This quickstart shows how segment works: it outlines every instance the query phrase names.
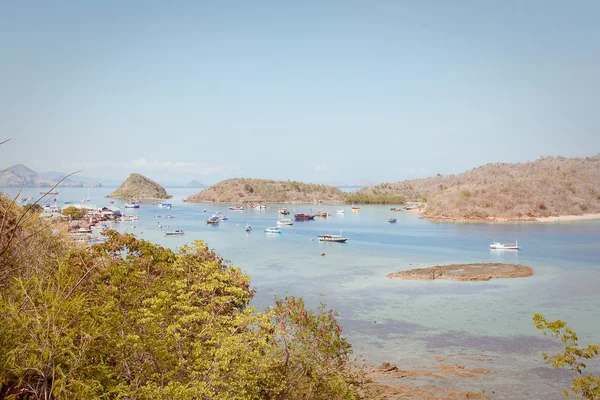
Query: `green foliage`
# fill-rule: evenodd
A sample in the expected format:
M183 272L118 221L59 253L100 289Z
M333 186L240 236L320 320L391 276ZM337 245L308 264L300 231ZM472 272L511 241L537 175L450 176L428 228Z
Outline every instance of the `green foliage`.
M27 204L23 206L24 211L31 210L31 212L39 213L43 211L43 207L41 205L37 204Z
M407 199L403 196L383 194L370 194L358 192L352 192L344 194L344 199L345 203L370 204L403 204Z
M108 241L90 248L76 245L48 229L39 230L39 217L21 218L23 211L5 201L2 205L4 223L0 239L0 399L13 393L15 398L97 398L101 399L136 398L296 400L303 399L357 399L366 397L364 376L351 357L351 348L343 337L335 313L321 307L315 312L306 309L302 299L293 298L277 299L274 307L261 314L249 305L255 293L250 286L250 277L230 265L199 241L175 251L113 231L107 232ZM6 232L16 232L13 239Z
M555 368L568 368L575 372L578 376L573 379L570 391L564 390L566 398L585 399L600 399L600 379L590 374L584 375L583 372L587 366L584 360L592 359L597 356L600 349L599 345L589 345L583 348L579 348L577 333L567 327L566 322L559 320L553 321L549 321L541 314L534 314L533 321L536 328L542 330L545 335L549 335L561 341L565 346L564 352L550 357L547 353L542 353L544 360Z
M79 208L72 206L70 206L62 210L62 214L66 216L74 219L78 219L83 217L85 213L85 209Z

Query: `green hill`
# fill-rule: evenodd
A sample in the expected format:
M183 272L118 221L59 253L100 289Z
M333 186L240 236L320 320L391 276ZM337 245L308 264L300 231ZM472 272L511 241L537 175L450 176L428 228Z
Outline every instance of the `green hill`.
M402 196L408 201L419 201L426 202L425 217L436 219L459 219L492 220L497 218L506 219L525 220L558 215L580 215L590 213L600 213L600 154L593 157L579 158L547 157L531 162L510 164L506 163L492 163L468 171L458 175L444 176L440 175L428 178L410 180L394 183L384 183L359 190L353 194L356 199L368 200L378 196Z
M114 198L134 198L139 200L144 199L167 199L172 197L166 191L163 187L154 181L141 175L142 174L132 173L121 185L120 187L107 197Z
M283 181L254 179L236 178L220 182L196 194L189 197L186 201L193 202L218 202L233 203L256 202L297 203L309 203L318 202L339 203L343 202L343 192L335 187L325 185L305 183L293 181Z

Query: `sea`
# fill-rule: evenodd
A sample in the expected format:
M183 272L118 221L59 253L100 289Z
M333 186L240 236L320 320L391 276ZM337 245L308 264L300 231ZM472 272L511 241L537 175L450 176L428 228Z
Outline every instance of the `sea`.
M113 201L125 213L140 215L139 221L117 223L114 228L173 249L196 240L202 240L220 255L252 277L252 286L258 290L252 304L260 311L272 304L274 296L302 296L310 307L317 307L321 302L338 311L344 334L351 344L357 357L374 366L387 361L402 369L435 368L443 363L483 369L488 372L478 379L459 379L435 380L425 377L410 382L416 385L434 384L465 391L485 390L494 399L562 399L572 377L568 371L551 369L543 360L541 352L556 353L561 349L557 342L536 329L532 322L534 313L542 313L550 320L563 319L578 334L581 345L600 344L600 221L540 223L454 223L423 220L415 213L390 211L391 205L361 205L361 212L351 212L349 205L285 204L291 212L314 213L319 210L331 213L334 217L301 222L283 228L281 234L264 233L266 227L275 226L281 204L268 204L266 209L229 210L227 205L188 203L183 200L201 189L170 188L172 210L160 208L149 202L134 210L124 208L124 201ZM456 263L518 263L534 268L534 276L517 279L494 279L486 282L408 281L388 279L386 274L402 270ZM64 205L64 200L76 204L88 196L88 188L58 188L59 194L45 199L42 203ZM110 204L106 197L114 188L89 188L90 203L99 207ZM522 250L490 250L491 241L511 242L517 240ZM318 242L317 235L340 234L350 239L344 244ZM217 212L229 219L216 226L206 224L206 219ZM184 229L184 236L165 236L166 229ZM599 373L600 361L588 362L590 372ZM39 196L40 188L23 190L23 196ZM18 189L0 189L14 197ZM249 234L244 230L247 223L254 228ZM387 222L392 216L397 218L395 225Z

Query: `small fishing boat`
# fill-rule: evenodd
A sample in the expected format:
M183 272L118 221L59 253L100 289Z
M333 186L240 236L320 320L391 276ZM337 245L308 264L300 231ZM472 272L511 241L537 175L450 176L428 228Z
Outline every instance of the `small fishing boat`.
M182 235L184 234L184 231L181 229L177 229L173 231L169 231L165 232L165 235L169 236Z
M395 223L397 222L397 218L391 217L388 219L388 223Z
M336 213L341 214L345 214L345 210L343 209L341 209L336 211L338 212Z
M326 217L328 216L327 212L321 211L317 211L315 215L321 217Z
M353 211L351 212L360 212L361 208L360 210L360 207L352 206L351 210Z
M252 227L248 224L246 224L245 231L248 232L252 231Z
M281 233L281 229L277 227L267 227L265 230L266 233Z
M287 208L283 207L278 210L278 212L279 214L284 215L289 215L290 213Z
M140 203L137 201L133 201L124 205L125 208L132 208L137 209L135 208L140 208Z
M222 215L220 216L219 217L219 221L225 221L229 219L228 217Z
M170 203L162 203L158 205L159 208L163 208L170 209L172 208L172 204Z
M220 220L218 216L214 215L207 219L207 224L211 224L214 225L219 224Z
M402 208L392 207L391 209L390 207L390 211L402 211Z
M229 208L228 206L229 210L236 211L243 211L243 206L230 206Z
M516 239L515 243L505 243L493 242L490 246L491 249L502 249L519 250L520 248L518 244L518 242Z
M266 205L262 205L259 204L253 207L256 209L266 209Z
M347 238L342 237L341 230L339 235L324 234L318 236L318 240L323 242L327 242L344 243L349 239Z
M280 226L293 225L293 222L289 219L282 219L277 221L277 225Z

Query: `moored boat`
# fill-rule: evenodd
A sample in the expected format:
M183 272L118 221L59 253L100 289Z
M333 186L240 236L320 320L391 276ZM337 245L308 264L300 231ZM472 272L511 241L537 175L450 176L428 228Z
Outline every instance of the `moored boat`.
M315 215L306 214L302 213L299 213L294 215L294 219L297 221L303 221L310 220L314 220L315 216Z
M283 207L279 209L278 213L282 215L289 215L290 213L287 208Z
M172 204L170 203L162 203L157 206L160 208L165 208L170 209L172 208Z
M515 241L515 243L505 243L493 242L490 246L491 249L502 249L519 250L520 248L518 244L518 241Z
M321 217L326 217L328 216L327 212L321 211L317 211L315 215Z
M173 231L169 231L165 232L165 235L170 236L179 235L183 235L184 233L185 232L181 229L177 229Z
M391 217L388 219L388 223L395 223L397 222L397 218Z
M137 201L133 201L124 205L125 208L140 208L140 203Z
M391 209L390 207L390 211L402 211L402 208L392 207Z
M345 212L345 210L343 209L341 209L336 211L338 212L336 213L340 214L344 214Z
M281 233L281 229L277 227L267 227L265 230L266 233Z
M323 234L318 236L318 240L323 242L327 242L344 243L349 239L344 237L342 237L341 230L339 235Z
M277 225L280 226L293 225L293 222L289 219L282 219L277 221Z
M360 207L352 206L351 210L354 212L360 212L361 208L360 210Z
M220 220L218 216L214 215L210 217L206 220L207 224L212 224L214 225L219 224Z
M40 195L57 195L60 193L56 191L53 192L40 192Z
M252 231L252 227L248 224L246 224L245 231L248 232Z
M244 207L242 206L228 206L229 210L236 211L243 211Z

